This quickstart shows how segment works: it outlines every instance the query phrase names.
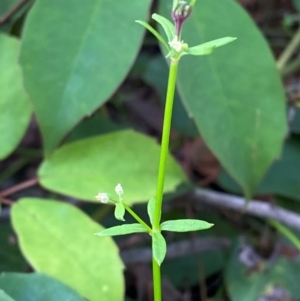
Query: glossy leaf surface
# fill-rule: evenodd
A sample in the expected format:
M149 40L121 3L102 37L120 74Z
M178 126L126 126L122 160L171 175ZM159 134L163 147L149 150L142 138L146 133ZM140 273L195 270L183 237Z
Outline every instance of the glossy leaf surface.
M99 192L111 193L117 183L121 183L125 191L123 197L125 203L129 205L134 202L143 201L149 199L155 194L155 185L157 177L160 148L154 140L136 132L129 130L112 133L75 142L67 145L56 151L50 159L44 161L39 170L39 176L41 184L48 189L83 199L83 200L96 201L94 196ZM172 191L180 182L185 181L185 175L174 159L169 156L167 163L167 170L165 184L165 191Z
M0 160L9 155L15 148L23 136L30 120L31 110L28 97L27 96L23 84L21 69L18 63L18 57L20 49L20 43L17 39L4 34L0 34L0 71L0 97L0 142L1 146L0 151Z
M12 207L12 219L14 228L19 238L19 242L23 253L35 270L42 272L51 276L70 286L82 296L92 301L100 301L123 300L123 292L124 288L123 279L123 265L119 257L117 247L110 237L106 237L100 240L95 237L94 233L101 231L103 228L92 220L78 209L71 205L55 201L51 201L42 199L22 199Z
M67 133L84 117L89 115L110 97L124 79L132 64L140 47L143 37L143 28L135 24L133 20L147 18L150 0L123 0L121 5L116 1L98 0L91 0L83 3L79 0L62 1L58 0L37 0L29 14L24 29L21 56L21 62L24 74L25 86L33 102L38 121L41 128L46 153L50 153Z
M0 274L0 287L12 297L13 297L15 301L31 301L35 300L42 301L55 301L59 300L74 301L84 301L84 299L77 294L74 290L63 284L57 280L48 276L36 273L29 274L11 273L5 274ZM0 301L5 301L1 299L1 293L0 296Z
M274 159L279 156L283 139L286 132L285 107L284 91L280 79L272 54L265 40L253 22L243 9L234 0L198 0L195 5L192 14L184 25L182 39L191 46L227 36L237 37L236 41L219 49L209 56L202 57L184 56L180 62L178 77L178 90L188 111L194 118L198 128L207 144L228 171L238 182L247 197L252 195L263 176ZM162 15L168 14L171 8L171 1L161 0L160 11Z

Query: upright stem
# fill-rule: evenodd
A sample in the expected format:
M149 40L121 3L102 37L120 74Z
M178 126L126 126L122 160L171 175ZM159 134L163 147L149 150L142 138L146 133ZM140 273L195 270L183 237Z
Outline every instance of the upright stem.
M168 84L167 91L165 108L163 125L163 129L161 145L160 157L159 166L157 187L156 191L155 206L154 218L153 223L153 231L159 231L159 228L161 216L161 212L163 193L165 174L166 161L168 153L171 124L173 104L174 97L175 91L177 74L178 64L178 60L172 60L170 66Z
M170 66L168 83L165 108L163 126L163 131L162 136L160 157L159 166L157 188L156 192L155 205L155 209L153 222L152 229L154 233L160 231L161 208L162 206L163 192L165 175L166 161L168 153L170 132L171 126L173 104L175 91L177 74L178 64L178 60L172 60ZM161 274L159 265L152 255L153 277L154 301L162 301L161 292Z

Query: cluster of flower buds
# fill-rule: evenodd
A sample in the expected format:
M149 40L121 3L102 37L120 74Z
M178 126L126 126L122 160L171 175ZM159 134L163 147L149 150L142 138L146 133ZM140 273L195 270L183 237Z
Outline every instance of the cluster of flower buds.
M100 201L100 202L105 204L111 201L115 203L117 203L118 202L113 199L111 199L107 193L101 192L95 196L96 200ZM119 201L122 201L122 195L124 192L122 187L120 183L116 185L115 190L116 194L118 195Z

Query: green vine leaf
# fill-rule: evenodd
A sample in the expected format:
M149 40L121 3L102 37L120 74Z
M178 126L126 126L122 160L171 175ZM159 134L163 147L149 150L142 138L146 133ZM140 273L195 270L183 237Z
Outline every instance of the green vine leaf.
M193 219L180 219L178 220L172 220L163 222L160 227L162 231L183 232L195 231L207 229L212 227L214 225L205 221Z
M153 222L155 209L155 198L152 197L152 199L151 197L147 205L147 209L148 215L152 226Z
M166 49L166 51L170 51L170 47L169 47L167 42L165 40L152 26L145 22L140 20L136 20L135 22L143 26L155 36L162 44Z
M125 221L124 217L125 213L125 208L123 203L119 202L120 203L116 203L114 214L114 215L116 219L121 221Z
M218 39L205 43L201 44L196 46L190 47L185 51L188 53L182 53L185 54L189 54L197 56L203 55L207 55L211 53L217 48L225 45L237 39L233 37L225 37L223 38Z
M142 226L143 225L136 223L132 223L134 224L128 224L111 227L103 230L95 234L99 236L113 236L124 235L134 233L144 233L148 231Z
M155 260L160 266L165 257L167 250L166 242L164 238L160 232L153 232L152 235L152 245L153 255Z
M153 19L159 23L163 28L165 32L168 39L168 41L172 41L174 37L175 32L175 28L173 24L166 18L158 14L154 13L152 16L152 20Z

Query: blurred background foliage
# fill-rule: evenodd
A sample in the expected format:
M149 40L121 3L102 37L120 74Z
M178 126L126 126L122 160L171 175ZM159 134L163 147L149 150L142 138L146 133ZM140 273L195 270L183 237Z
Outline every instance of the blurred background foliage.
M169 18L172 0L91 0L84 2L77 0L0 0L0 301L59 300L122 301L151 301L152 297L150 238L144 234L100 239L93 235L104 227L118 224L112 213L113 208L96 203L94 196L100 191L112 192L117 183L122 183L125 193L123 199L147 220L145 202L155 194L155 189L168 69L168 61L155 38L133 21L138 19L148 21L160 30L150 17L155 11ZM167 234L168 254L163 266L163 300L299 301L300 245L300 130L299 102L300 98L300 0L198 0L183 32L183 40L192 46L225 36L237 37L236 41L205 57L183 57L180 65L174 108L163 212L163 219L200 218L215 224L214 228L198 233ZM244 197L253 200L245 207ZM126 223L132 219L126 215Z

